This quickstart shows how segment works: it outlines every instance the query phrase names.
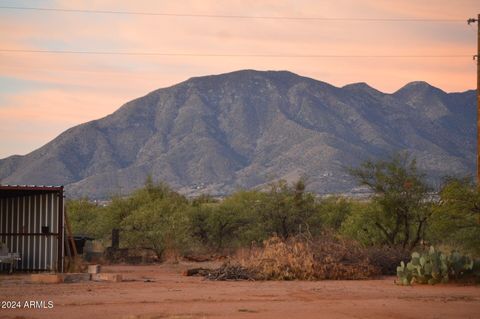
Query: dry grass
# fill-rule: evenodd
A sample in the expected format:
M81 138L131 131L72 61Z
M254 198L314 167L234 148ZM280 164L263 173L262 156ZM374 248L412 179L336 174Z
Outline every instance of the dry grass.
M316 240L312 240L301 237L295 237L285 240L275 236L270 238L264 242L262 247L252 248L248 254L240 254L235 260L239 265L255 274L256 279L271 280L310 280L333 279L366 279L380 274L380 269L370 262L368 251L355 242L338 238L330 234L325 234Z
M308 242L295 239L286 241L276 236L264 241L263 247L256 247L251 250L249 256L238 261L242 266L255 271L260 279L292 280L294 279L309 280L314 279L314 275L315 267L313 254L309 246Z
M312 249L314 254L316 279L365 279L380 275L380 269L374 265L370 259L368 250L356 242L351 240L338 238L331 234L325 234L313 242Z

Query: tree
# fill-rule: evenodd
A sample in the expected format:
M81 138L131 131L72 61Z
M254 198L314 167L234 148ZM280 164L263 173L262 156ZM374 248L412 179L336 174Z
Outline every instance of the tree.
M166 198L157 198L150 202L146 202L123 220L121 224L123 231L123 237L127 244L131 248L148 248L153 250L160 260L163 256L164 251L168 248L173 249L177 249L181 246L185 233L185 229L186 221L183 213L185 203Z
M104 213L104 208L96 205L85 198L78 200L69 200L66 204L66 210L73 234L78 234L90 236L96 238L104 236L103 231L101 226Z
M317 232L321 228L328 228L334 231L338 231L341 227L343 223L351 213L354 205L353 201L351 201L341 197L329 197L321 200L318 204L318 212L315 217L316 221L309 221L310 227L315 226Z
M425 237L426 229L431 212L428 196L429 188L426 183L423 175L418 172L416 166L416 160L410 159L408 154L395 154L390 160L366 161L358 168L349 169L350 174L358 180L359 184L369 187L375 194L372 200L377 207L379 211L370 211L367 216L374 228L382 236L384 244L395 245L400 244L405 249L412 249Z
M431 226L431 236L437 241L446 244L461 248L469 252L480 253L480 190L473 182L467 179L461 179L449 178L444 183L439 193L440 199L439 203L435 206Z
M219 202L215 203L210 201L199 203L195 200L189 210L189 228L191 235L203 244L217 250L221 250L225 248L232 248L235 246L248 244L252 241L260 241L266 238L264 229L258 222L258 210L260 206L258 204L264 201L265 194L257 191L239 191Z
M270 185L270 190L266 195L266 200L258 204L261 216L260 220L269 236L275 234L284 239L286 239L299 232L308 231L310 225L309 221L315 213L316 208L315 203L315 199L312 194L305 191L305 181L300 179L290 186L286 181L282 180Z
M209 245L210 241L210 229L208 220L210 219L210 216L214 207L207 205L204 203L196 203L191 206L188 210L189 226L189 232L193 238L199 241L203 246Z
M148 177L144 187L136 191L131 195L127 197L116 197L112 199L112 203L107 207L108 214L105 228L109 229L118 228L122 231L122 243L129 248L143 248L152 249L159 258L163 258L163 254L166 249L178 249L183 243L186 237L186 232L187 218L184 213L188 203L184 197L170 189L166 184L160 183L154 183L152 179Z

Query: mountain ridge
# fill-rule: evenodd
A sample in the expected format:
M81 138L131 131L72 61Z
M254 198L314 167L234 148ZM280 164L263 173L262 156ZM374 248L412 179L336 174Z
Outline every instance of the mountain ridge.
M475 147L475 91L447 93L422 81L411 82L393 93L384 93L362 82L339 87L287 71L267 71L242 70L223 74L195 77L166 88L161 88L126 103L110 115L72 127L38 149L24 156L15 155L0 160L0 179L2 183L19 184L65 184L67 190L73 197L86 196L102 198L115 193L126 193L142 185L147 175L165 181L186 194L205 192L216 194L226 194L238 188L248 188L263 184L272 178L293 177L304 174L310 177L310 189L319 193L351 190L355 184L340 167L358 165L362 160L385 157L393 151L407 150L418 159L420 168L437 177L449 174L470 174L474 171Z

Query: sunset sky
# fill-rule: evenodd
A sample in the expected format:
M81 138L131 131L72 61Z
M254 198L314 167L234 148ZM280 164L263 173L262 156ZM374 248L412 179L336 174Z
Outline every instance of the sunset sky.
M480 2L476 0L416 0L410 1L366 0L285 1L277 0L257 0L109 1L0 1L1 6L180 14L174 15L117 14L8 9L0 7L0 159L15 154L26 154L48 142L69 127L108 115L128 101L162 87L167 87L194 76L223 73L241 69L274 70L287 70L339 86L355 82L365 82L381 91L391 93L412 81L423 80L448 92L474 89L476 85L476 64L471 57L476 53L477 25L467 25L466 20L480 13ZM191 56L35 53L13 52L7 50L41 50L186 54ZM252 19L244 16L318 18L348 18L335 20L295 19ZM429 19L429 21L380 21L374 19L406 19ZM305 57L305 55L323 55L323 57ZM211 15L224 17L207 17L194 15ZM246 57L240 55L268 55Z

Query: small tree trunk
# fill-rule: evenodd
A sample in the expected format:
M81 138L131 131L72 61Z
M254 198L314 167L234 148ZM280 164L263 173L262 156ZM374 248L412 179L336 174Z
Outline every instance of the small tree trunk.
M405 214L404 217L404 225L405 229L404 230L404 235L403 248L404 250L407 246L410 238L410 225L409 218L408 214Z

